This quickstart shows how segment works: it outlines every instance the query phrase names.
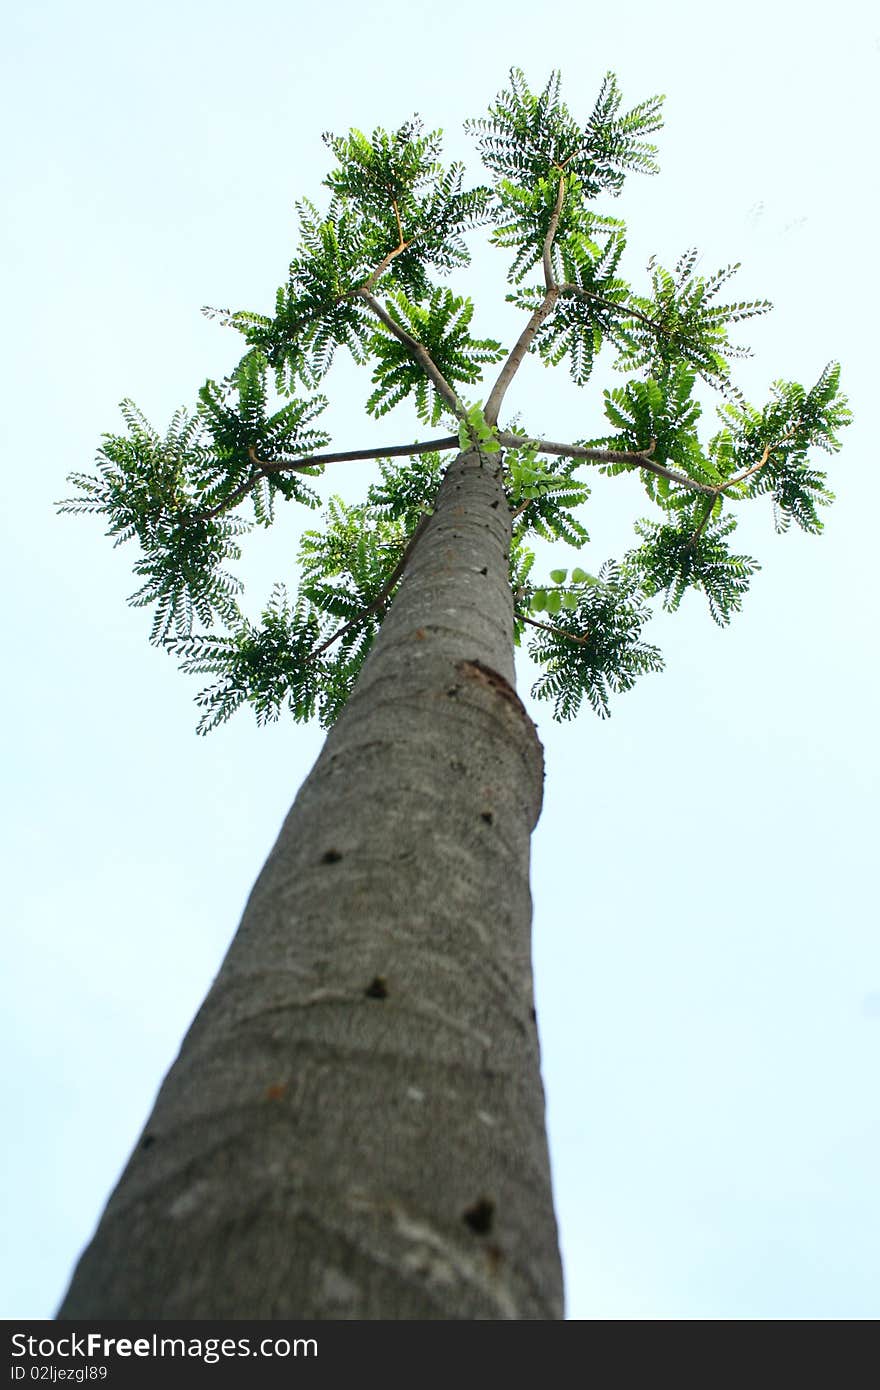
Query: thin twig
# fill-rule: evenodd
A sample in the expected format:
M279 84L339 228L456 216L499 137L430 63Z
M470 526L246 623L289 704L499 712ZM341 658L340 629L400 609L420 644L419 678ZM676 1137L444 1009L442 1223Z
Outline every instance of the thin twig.
M381 260L379 264L360 288L369 293L373 288L379 279L395 258L412 245L415 238L405 239L403 233L397 200L392 200L392 205L398 229L398 245Z
M774 446L766 444L762 456L758 462L734 477L728 479L714 489L716 498L722 496L729 487L739 484L755 474L767 464ZM708 509L688 544L688 548L692 548L698 540L714 508L714 501ZM794 436L788 435L779 440L780 444L790 440Z
M667 337L673 336L662 324L628 304L617 302L570 282L566 282L558 286L558 292L592 300L620 313L625 317L632 317L639 320L656 332L661 333Z
M723 489L738 484L759 471L768 462L771 451L771 445L765 445L764 451L760 460L754 465L734 477L729 479L723 484ZM779 443L785 442L792 436L785 436Z
M399 249L403 249L405 244L397 199L392 199L392 206L394 213L398 231L399 245Z
M716 500L712 499L709 503L699 524L689 540L685 549L690 550L694 549L713 512Z
M236 505L251 489L261 475L261 470L257 468L253 470L249 478L231 493L225 500L209 510L195 513L192 519L196 521L210 521L224 514Z
M547 632L558 637L563 637L576 643L582 645L588 644L590 640L590 635L579 636L540 621L529 618L517 610L516 616L525 623Z

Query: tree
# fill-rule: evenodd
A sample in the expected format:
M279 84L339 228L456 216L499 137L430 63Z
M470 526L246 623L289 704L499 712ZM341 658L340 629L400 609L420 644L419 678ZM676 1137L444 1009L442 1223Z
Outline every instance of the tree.
M563 1311L530 966L529 837L541 810L541 744L514 687L514 647L527 638L540 671L533 692L567 720L586 702L604 717L611 697L663 663L642 633L655 597L670 611L694 588L721 626L739 609L757 563L730 549L738 505L769 495L778 529L822 530L818 508L832 499L810 450L835 451L850 414L832 363L811 389L780 380L765 407L750 406L732 382L729 326L769 309L766 301L718 303L735 265L703 279L691 251L670 271L652 262L642 294L619 276L626 228L596 204L620 191L627 172L654 172L660 97L625 110L611 74L582 126L563 103L557 74L535 95L517 69L484 118L469 125L491 183L466 190L462 166L441 164L440 135L411 120L395 132L324 137L334 157L328 208L299 203L301 239L273 314L220 313L244 337L247 352L225 381L203 386L195 413L178 412L163 437L126 401L126 434L105 436L95 475L72 475L79 494L61 509L103 514L116 541L139 541L137 605L153 606L152 640L215 681L199 696L204 733L249 703L259 719L319 717L329 735L254 888L240 927L71 1284L60 1317L558 1318ZM269 526L280 502L319 503L307 480L341 459L380 460L363 503L332 498L321 530L303 533L297 598L276 585L258 623L241 610L239 582L224 569L250 526ZM568 444L540 438L500 412L526 352L568 367L576 387L586 386L603 345L614 351L624 384L603 392L607 433ZM456 432L390 448L334 452L315 422L327 402L315 393L341 346L373 370L367 411L376 418L410 397L423 424ZM586 468L640 477L652 509L632 548L596 571L559 566L537 582L535 539L582 547ZM465 235L482 224L512 256L509 299L527 317L512 347L471 335L473 304L435 281L468 263ZM708 389L720 395L720 429L706 440L698 429ZM482 404L468 398L490 364L501 367Z

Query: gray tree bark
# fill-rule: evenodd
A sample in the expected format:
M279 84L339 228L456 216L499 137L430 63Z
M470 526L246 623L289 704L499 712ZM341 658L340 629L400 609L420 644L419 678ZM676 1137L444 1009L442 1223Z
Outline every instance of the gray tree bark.
M248 902L239 931L159 1093L155 1107L58 1312L60 1318L467 1319L552 1319L562 1317L562 1283L552 1199L530 961L529 841L542 804L543 759L535 729L513 689L512 601L508 579L510 520L497 458L471 452L454 460L358 683L292 809Z

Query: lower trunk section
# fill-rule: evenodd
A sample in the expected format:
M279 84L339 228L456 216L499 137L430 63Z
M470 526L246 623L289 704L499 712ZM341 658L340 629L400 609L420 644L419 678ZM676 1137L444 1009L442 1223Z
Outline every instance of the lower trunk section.
M552 1201L530 963L529 841L542 801L542 755L534 729L513 689L512 615L507 570L510 523L497 462L473 453L455 459L360 680L296 801L251 895L238 934L159 1094L152 1114L58 1312L61 1318L490 1319L562 1317L562 1289Z

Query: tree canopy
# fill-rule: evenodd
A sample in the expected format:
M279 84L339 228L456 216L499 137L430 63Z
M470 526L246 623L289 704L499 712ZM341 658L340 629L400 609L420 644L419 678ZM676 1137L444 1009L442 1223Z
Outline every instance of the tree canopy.
M503 456L505 488L515 527L509 556L516 634L540 668L533 692L567 720L587 702L597 714L608 715L610 697L663 665L659 649L642 636L655 601L674 611L689 588L703 593L713 621L724 626L740 607L758 563L733 547L740 507L769 497L777 531L823 529L819 510L833 499L812 451L836 452L850 414L835 362L825 367L812 387L779 379L765 405L749 404L734 382L733 365L749 351L729 339L730 328L771 308L767 301L725 301L720 295L739 266L700 276L696 251L687 249L670 270L652 261L636 287L622 277L626 225L607 210L629 173L653 173L663 98L653 97L625 111L615 76L608 74L583 124L569 112L556 74L536 93L516 68L484 117L468 122L486 181L467 188L463 164L442 161L441 134L413 118L394 130L323 137L333 160L322 208L305 198L297 204L300 239L272 312L205 310L242 335L246 352L225 380L204 382L193 410L179 410L162 435L130 400L122 403L125 433L104 435L94 473L70 475L77 492L60 510L103 515L114 542L137 541L139 587L129 601L152 609L151 639L179 658L183 669L214 678L199 697L203 733L248 703L260 723L288 712L330 726L347 698L428 515L449 453L473 445ZM320 528L302 534L296 594L276 583L257 622L242 610L242 584L231 569L245 533L270 525L280 503L321 504L309 482L337 461L378 458L379 475L360 504L333 497ZM607 430L599 436L558 443L533 434L518 418L501 418L509 387L527 352L568 370L576 388L587 385L604 348L622 383L602 391ZM398 446L329 452L321 387L340 347L372 372L366 410L375 419L410 399L423 426L448 432ZM644 484L648 515L635 519L632 547L588 570L570 563L536 574L535 537L579 551L589 539L584 520L590 468L612 476L636 471ZM524 312L524 327L513 345L472 336L474 303L440 281L469 265L468 238L480 229L510 257L507 299ZM715 430L702 423L707 389L717 398ZM501 364L489 393L479 400L484 373Z

